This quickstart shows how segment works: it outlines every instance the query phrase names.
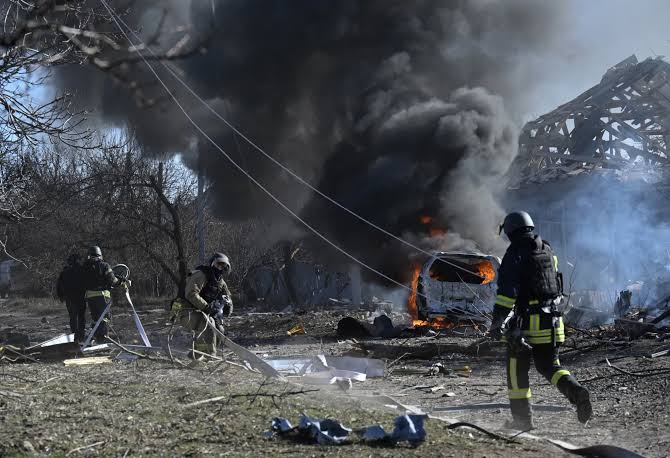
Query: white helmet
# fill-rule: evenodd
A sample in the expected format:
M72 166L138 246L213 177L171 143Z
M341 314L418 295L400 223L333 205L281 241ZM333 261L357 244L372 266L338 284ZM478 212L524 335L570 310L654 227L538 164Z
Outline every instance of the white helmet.
M210 266L219 270L225 271L227 273L231 272L231 267L229 259L225 254L219 252L215 252L210 258L209 263Z

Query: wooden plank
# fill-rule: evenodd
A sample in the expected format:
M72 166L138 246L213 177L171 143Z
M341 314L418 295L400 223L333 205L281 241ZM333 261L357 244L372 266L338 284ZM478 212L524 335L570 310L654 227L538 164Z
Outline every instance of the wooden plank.
M82 366L87 365L102 364L111 363L112 361L111 357L107 356L101 356L97 357L91 357L70 359L64 360L64 366Z

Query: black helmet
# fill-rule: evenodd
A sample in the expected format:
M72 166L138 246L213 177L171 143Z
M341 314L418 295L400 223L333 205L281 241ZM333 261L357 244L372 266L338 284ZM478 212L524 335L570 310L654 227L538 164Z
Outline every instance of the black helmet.
M504 222L500 225L499 232L503 230L508 237L509 237L515 232L520 229L528 228L531 230L535 227L532 219L528 213L524 211L516 211L510 213L505 217Z
M223 268L219 270L223 270L226 272L230 272L231 268L230 262L228 258L224 253L216 252L212 254L209 260L209 265L212 267L216 267L217 264L223 264Z
M90 246L88 250L88 256L89 258L102 257L102 252L99 246Z

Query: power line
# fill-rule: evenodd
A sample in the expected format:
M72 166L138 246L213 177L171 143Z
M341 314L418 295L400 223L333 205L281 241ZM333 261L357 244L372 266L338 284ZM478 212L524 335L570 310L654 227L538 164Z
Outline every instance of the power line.
M322 240L353 261L384 279L413 293L414 290L406 285L397 281L357 258L322 234L287 206L270 191L243 168L219 145L196 123L146 58L135 45L122 27L121 22L142 44L142 42L132 30L112 9L105 0L100 0L119 30L154 76L187 119L199 133L213 145L228 161L281 207L313 233ZM351 214L387 234L411 246L414 246L409 243L360 216L314 188L292 171L266 153L259 147L235 128L216 112L211 110L232 129L255 148L271 159L278 165L315 191ZM209 107L205 102L168 68L169 72L184 85L203 103ZM472 274L477 275L467 269L442 259L441 261ZM479 300L485 303L479 296L467 283L462 281ZM416 247L420 251L432 257L434 255ZM416 291L417 295L427 299L428 297Z

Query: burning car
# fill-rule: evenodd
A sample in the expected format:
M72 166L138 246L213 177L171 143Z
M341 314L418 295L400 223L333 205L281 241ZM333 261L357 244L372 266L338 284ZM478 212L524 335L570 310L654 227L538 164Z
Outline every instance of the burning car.
M490 313L495 302L497 273L500 263L498 257L476 253L452 252L437 252L422 265L415 266L408 306L415 325L432 325L443 323L455 323L462 320L470 320L485 321L484 313Z

